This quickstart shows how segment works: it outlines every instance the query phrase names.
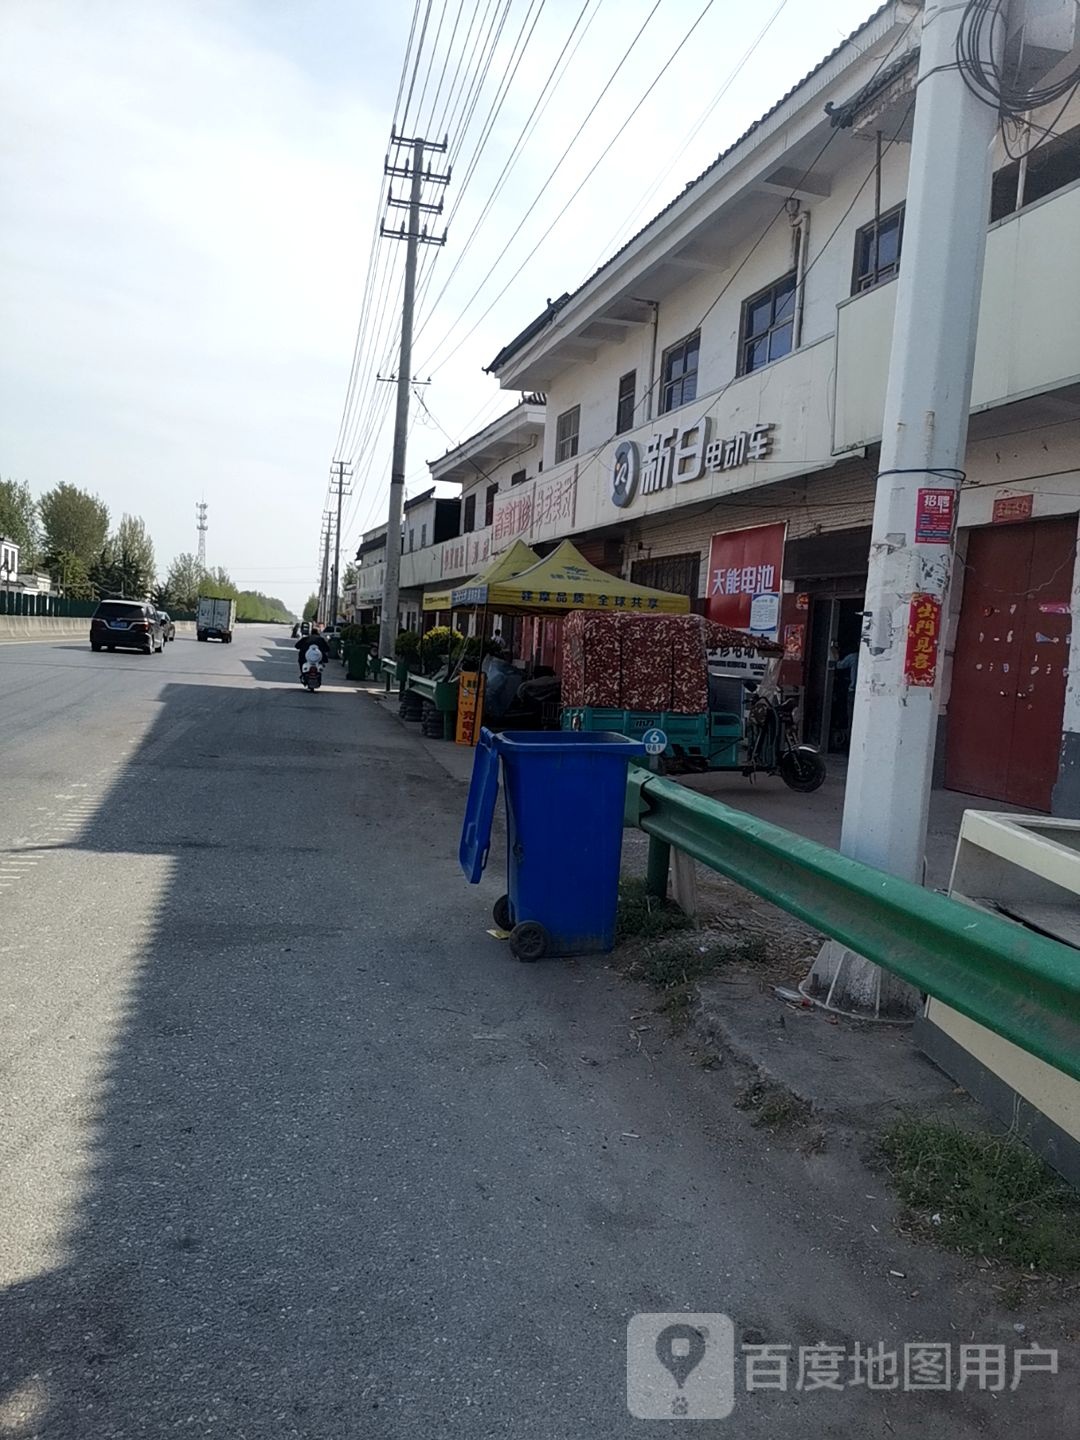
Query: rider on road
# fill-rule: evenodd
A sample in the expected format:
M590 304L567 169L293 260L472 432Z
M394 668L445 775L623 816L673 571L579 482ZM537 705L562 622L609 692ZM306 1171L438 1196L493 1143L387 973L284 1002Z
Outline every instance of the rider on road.
M301 672L307 656L307 651L314 645L320 649L323 665L329 660L329 648L327 642L313 624L310 635L304 636L296 643L296 649L298 653L298 659Z

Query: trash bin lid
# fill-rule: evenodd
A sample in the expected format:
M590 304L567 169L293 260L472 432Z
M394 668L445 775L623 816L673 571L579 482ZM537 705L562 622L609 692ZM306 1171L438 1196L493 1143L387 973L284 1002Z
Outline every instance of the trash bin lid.
M644 742L612 731L560 731L512 731L493 736L493 742L499 751L508 755L540 754L613 755L626 759L645 754Z
M459 864L471 884L479 883L487 861L499 781L499 755L495 748L492 732L482 727L474 755L474 762L459 848Z

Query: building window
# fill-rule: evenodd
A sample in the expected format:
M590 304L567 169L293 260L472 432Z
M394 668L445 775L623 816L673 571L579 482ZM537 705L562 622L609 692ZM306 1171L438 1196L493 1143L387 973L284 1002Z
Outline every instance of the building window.
M1080 178L1080 126L1058 136L1041 142L1027 156L1023 168L1018 161L1008 165L994 174L990 219L992 223L1049 195Z
M515 472L511 475L510 480L511 487L525 482L527 478L527 471L523 469Z
M421 548L425 548L427 544L427 529L426 522L421 525Z
M575 456L578 452L578 443L580 419L580 406L576 406L558 416L556 427L555 462L559 463Z
M698 331L664 352L661 373L661 385L659 413L664 414L696 399L700 336Z
M411 553L414 549L414 542L415 536L414 529L410 527L408 533L408 549Z
M796 273L792 271L781 279L744 302L741 331L739 374L747 374L790 353L793 347L795 303Z
M463 499L462 530L463 534L471 533L475 527L476 495L474 491Z
M856 294L874 287L893 278L898 274L902 244L905 206L902 204L858 230L856 236L852 293Z
M499 485L496 483L491 485L487 488L485 502L485 525L489 526L493 523L495 502L499 491Z
M636 369L622 376L619 381L617 403L616 426L616 434L621 434L633 427L634 421L636 382Z

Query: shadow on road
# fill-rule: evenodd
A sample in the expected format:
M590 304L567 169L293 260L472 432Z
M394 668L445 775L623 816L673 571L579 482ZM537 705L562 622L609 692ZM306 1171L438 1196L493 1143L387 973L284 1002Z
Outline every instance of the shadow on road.
M98 1094L76 1101L89 1114L85 1178L63 1242L67 1263L15 1286L0 1298L0 1433L70 1440L190 1433L233 1437L356 1436L358 1403L374 1383L355 1340L371 1300L365 1266L389 1220L374 1173L365 1099L379 1083L371 1074L372 1021L363 1014L364 951L377 924L371 885L396 898L401 878L384 846L364 856L351 849L342 824L360 811L354 693L294 694L180 683L163 689L163 712L72 849L95 854L117 910L124 906L123 856L167 855L169 879L155 902L151 934L128 961L132 977ZM388 784L395 806L417 806L422 793L407 764ZM79 956L50 957L43 943L43 969L61 1002L65 969L78 970ZM252 672L288 673L292 650L282 641ZM77 1170L77 1156L65 1153L63 1170Z

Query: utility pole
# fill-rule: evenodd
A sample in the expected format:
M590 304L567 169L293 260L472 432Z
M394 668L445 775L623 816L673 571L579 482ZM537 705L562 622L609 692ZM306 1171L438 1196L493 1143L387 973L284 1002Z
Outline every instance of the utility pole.
M328 595L329 557L332 523L332 518L330 512L324 512L322 532L323 552L320 585L317 608L316 617L320 625L325 623Z
M331 468L337 472L332 475L331 483L336 494L335 550L334 556L332 586L332 595L329 614L329 623L336 623L339 605L339 584L342 514L342 498L347 492L345 483L347 476L351 478L351 471L347 472L343 461L335 461Z
M393 656L397 632L401 545L400 538L406 459L415 287L418 248L420 244L445 244L446 233L439 237L429 235L426 226L421 229L421 213L438 214L442 212L442 199L436 204L423 204L422 195L425 182L443 185L449 184L450 172L440 174L424 170L425 150L443 153L447 151L447 140L437 144L420 138L407 139L392 132L391 143L398 151L411 145L412 157L404 166L393 164L388 155L384 168L387 175L410 179L410 196L408 202L395 199L391 189L388 194L388 206L408 209L407 227L394 230L381 225L381 235L407 241L399 364L396 380L396 407L386 544L386 560L380 631L380 655Z
M999 121L998 109L969 90L958 64L957 37L967 0L927 0L923 15L901 263L883 425L841 842L843 854L915 883L922 883L946 623L946 603L952 568L958 493L964 470L974 354L990 201L992 145ZM828 942L816 961L809 981L810 992L839 1008L888 1016L914 1013L918 993L836 942ZM987 26L985 66L1000 63L1000 37Z
M197 522L197 562L201 573L206 571L206 534L208 529L207 514L208 506L206 501L196 502Z

